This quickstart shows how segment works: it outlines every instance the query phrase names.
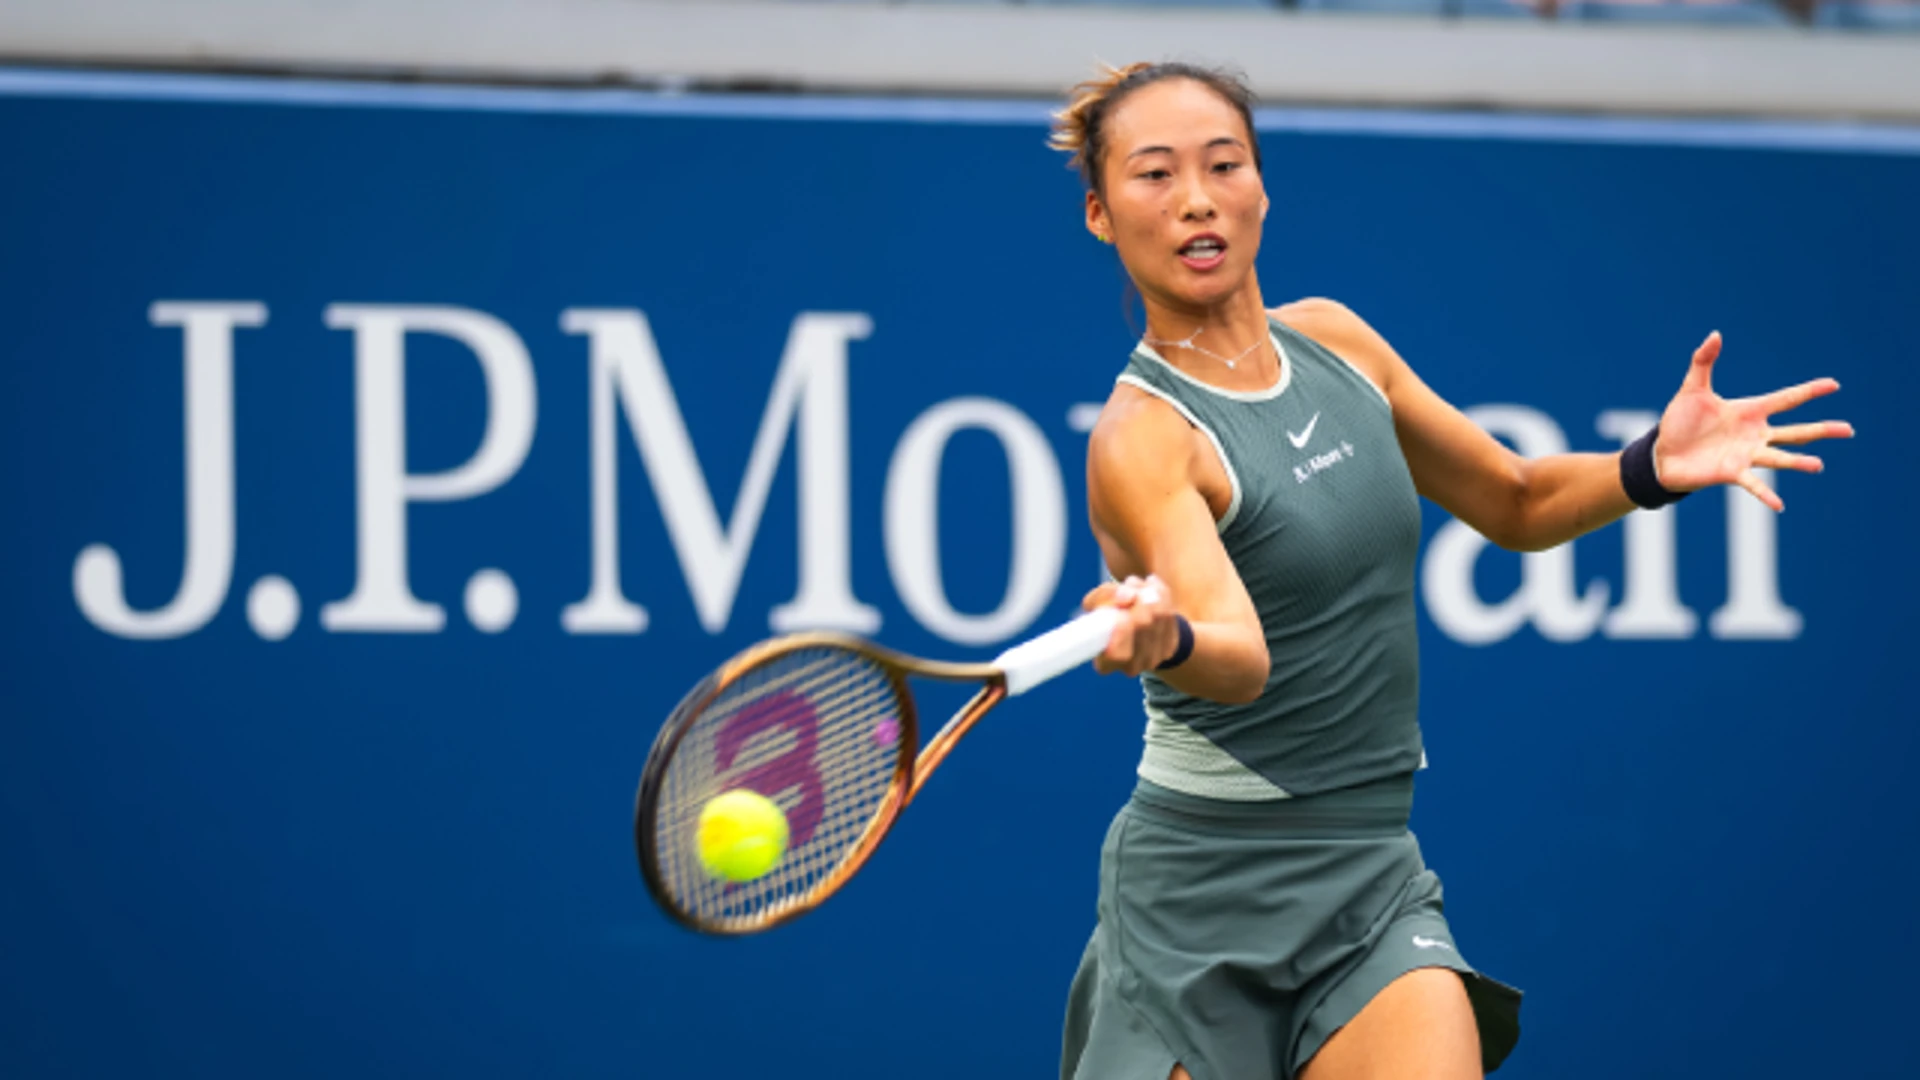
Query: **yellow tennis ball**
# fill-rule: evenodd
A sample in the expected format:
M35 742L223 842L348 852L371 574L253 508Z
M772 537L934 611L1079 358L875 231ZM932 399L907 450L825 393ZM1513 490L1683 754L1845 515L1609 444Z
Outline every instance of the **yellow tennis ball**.
M700 861L714 877L736 882L746 882L759 878L773 869L784 855L789 836L787 817L772 800L751 790L734 789L715 797L704 806L699 819L697 848Z

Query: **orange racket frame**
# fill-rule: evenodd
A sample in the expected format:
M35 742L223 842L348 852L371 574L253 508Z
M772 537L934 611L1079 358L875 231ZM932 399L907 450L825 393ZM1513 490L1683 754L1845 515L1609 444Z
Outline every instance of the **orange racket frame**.
M836 892L863 867L905 807L913 801L928 778L978 720L1008 696L1005 674L992 664L929 661L894 652L849 635L819 632L792 635L760 643L733 657L691 691L674 710L656 738L641 779L634 811L635 841L643 877L656 902L681 925L702 933L732 936L763 932L810 911ZM684 910L667 886L655 846L658 800L668 768L683 737L709 704L744 675L766 663L801 650L824 648L842 649L868 659L884 671L895 695L900 732L897 763L889 789L871 822L840 863L811 888L751 916L718 921ZM982 688L919 750L918 714L907 680L910 676L949 682L979 682Z

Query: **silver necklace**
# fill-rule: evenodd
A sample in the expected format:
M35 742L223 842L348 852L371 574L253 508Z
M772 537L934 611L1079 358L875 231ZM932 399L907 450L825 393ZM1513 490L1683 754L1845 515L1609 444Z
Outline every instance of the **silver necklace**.
M1176 341L1142 337L1147 344L1159 347L1176 348L1184 348L1204 355L1223 363L1230 369L1236 368L1238 362L1243 359L1266 343L1263 337L1235 356L1229 357L1213 352L1197 344L1195 339L1205 331L1206 327L1201 327L1182 340Z

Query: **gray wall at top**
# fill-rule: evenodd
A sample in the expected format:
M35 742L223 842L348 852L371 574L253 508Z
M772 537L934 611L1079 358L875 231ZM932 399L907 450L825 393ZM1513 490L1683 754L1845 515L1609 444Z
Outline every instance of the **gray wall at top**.
M1246 71L1263 100L1280 103L1458 106L1644 113L1791 116L1920 121L1920 34L1869 35L1779 27L1604 26L1513 20L1449 20L1225 10L726 0L198 0L0 0L0 61L540 82L606 82L683 87L769 86L792 90L1053 96L1104 60L1180 57L1230 61Z

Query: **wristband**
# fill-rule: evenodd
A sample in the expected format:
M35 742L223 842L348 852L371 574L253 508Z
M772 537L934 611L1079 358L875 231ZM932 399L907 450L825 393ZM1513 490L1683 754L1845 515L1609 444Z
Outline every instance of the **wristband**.
M1189 659L1193 651L1195 640L1194 630L1185 615L1175 615L1178 634L1178 643L1175 651L1168 659L1157 666L1156 670L1167 670L1177 667Z
M1653 448L1660 429L1657 425L1625 448L1620 456L1620 479L1626 494L1637 506L1647 509L1657 509L1679 501L1690 493L1672 491L1663 486L1658 478L1653 457Z

